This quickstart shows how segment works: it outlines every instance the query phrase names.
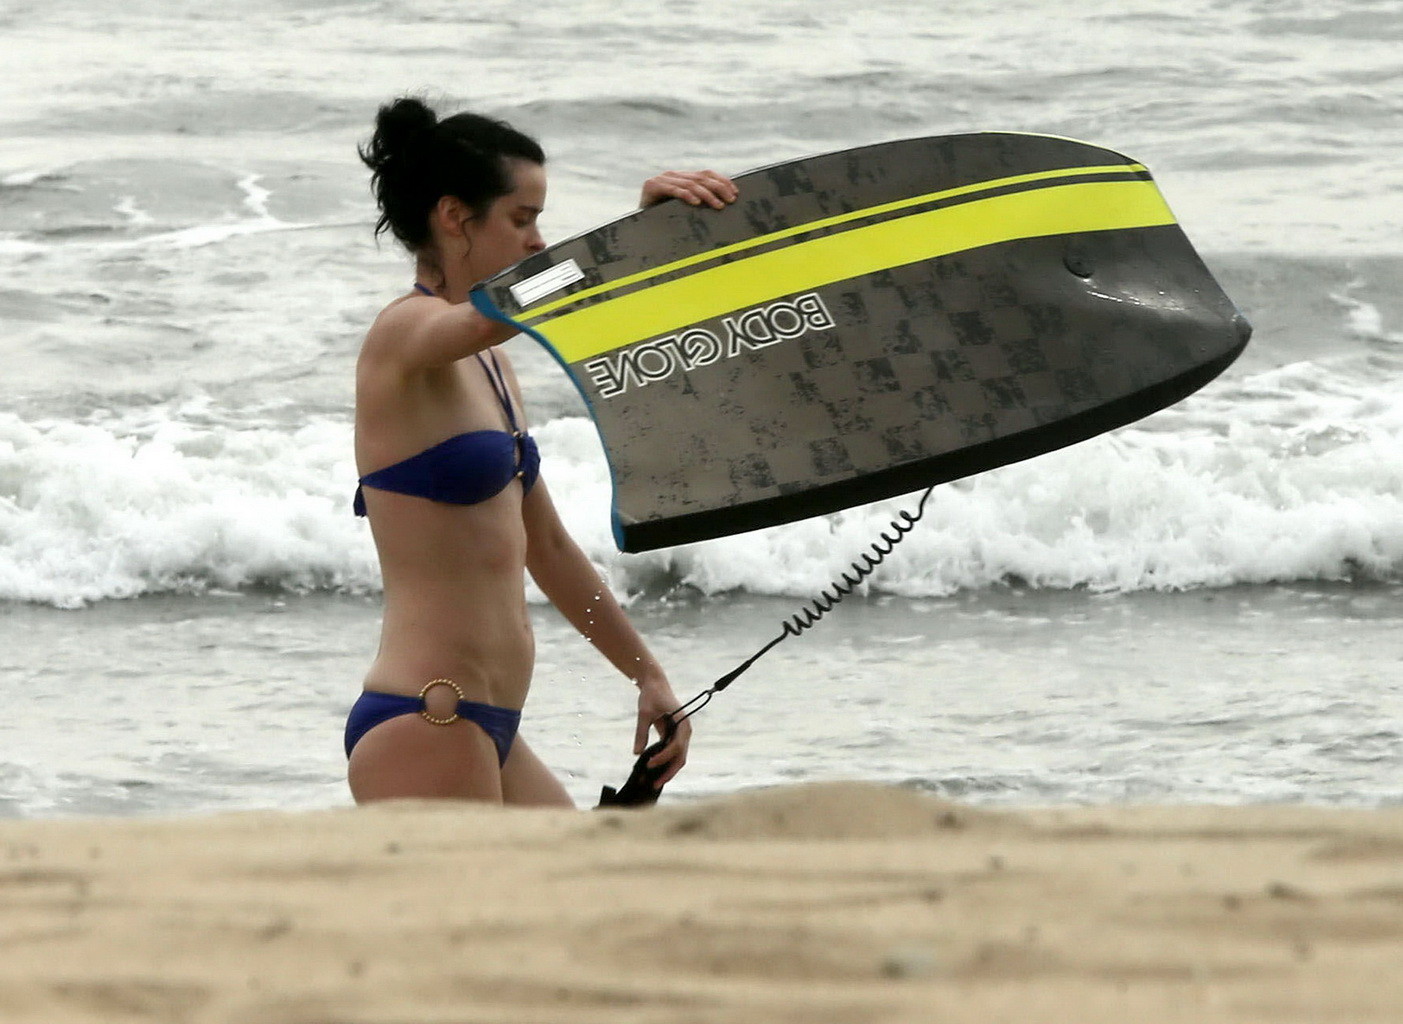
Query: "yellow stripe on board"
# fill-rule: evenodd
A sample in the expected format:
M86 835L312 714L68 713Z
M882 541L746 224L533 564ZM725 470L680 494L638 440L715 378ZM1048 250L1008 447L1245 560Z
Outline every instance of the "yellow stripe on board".
M570 364L778 298L884 270L994 244L1053 235L1167 225L1176 221L1153 182L1143 180L1065 184L999 196L916 214L773 250L567 313L535 325L565 363Z
M1037 172L980 182L877 205L848 213L820 219L697 254L657 267L603 283L524 310L516 320L529 324L555 310L589 297L683 269L690 266L801 234L928 203L954 198L968 194L1059 178L1076 176L1147 172L1147 167L1138 163L1064 168Z

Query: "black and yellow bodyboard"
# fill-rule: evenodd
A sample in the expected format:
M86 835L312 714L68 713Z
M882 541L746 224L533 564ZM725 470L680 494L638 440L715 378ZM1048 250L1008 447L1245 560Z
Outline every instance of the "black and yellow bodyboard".
M1063 138L1015 133L979 133L891 142L773 165L736 176L741 199L723 212L671 202L630 214L538 253L477 287L472 299L486 315L512 322L546 346L580 389L599 431L613 476L615 537L621 550L641 551L755 529L869 502L1045 453L1135 420L1188 395L1225 369L1245 346L1251 330L1198 257L1144 166L1109 150Z

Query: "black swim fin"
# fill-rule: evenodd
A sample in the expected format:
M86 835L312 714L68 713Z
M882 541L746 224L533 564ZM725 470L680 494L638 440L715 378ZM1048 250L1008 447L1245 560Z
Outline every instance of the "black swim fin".
M618 789L607 785L602 787L598 809L613 807L650 807L657 802L662 787L655 786L656 781L668 768L667 762L650 768L647 762L671 741L677 727L676 723L670 715L664 717L664 736L651 745L637 758L626 782Z

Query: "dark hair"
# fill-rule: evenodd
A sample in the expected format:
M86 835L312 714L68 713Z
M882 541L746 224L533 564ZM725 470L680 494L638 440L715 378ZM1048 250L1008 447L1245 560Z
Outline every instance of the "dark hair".
M443 196L450 195L462 200L478 216L485 214L493 201L513 190L507 160L513 157L544 165L544 152L535 140L499 120L464 111L439 121L433 110L419 97L402 97L378 109L374 135L367 146L357 148L361 159L372 171L371 186L381 212L374 231L377 237L388 229L412 252L421 249L430 239L428 215Z

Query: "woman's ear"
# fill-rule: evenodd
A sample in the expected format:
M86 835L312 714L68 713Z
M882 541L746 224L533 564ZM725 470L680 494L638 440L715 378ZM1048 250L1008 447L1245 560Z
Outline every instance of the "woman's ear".
M458 197L446 195L439 199L433 211L433 219L437 228L450 238L460 238L466 235L466 223L472 219L472 212Z

